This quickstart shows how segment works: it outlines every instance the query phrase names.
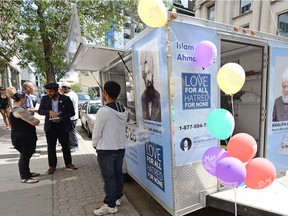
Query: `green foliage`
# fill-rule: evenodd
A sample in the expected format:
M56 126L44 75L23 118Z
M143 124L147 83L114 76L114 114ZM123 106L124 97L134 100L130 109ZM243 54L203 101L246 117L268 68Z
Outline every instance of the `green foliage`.
M75 92L82 92L81 85L80 83L76 83L72 85L71 84L71 89Z
M83 0L79 1L75 0L10 0L10 1L0 1L0 18L1 26L0 37L3 45L0 49L0 56L9 62L10 60L18 51L21 55L21 65L26 67L29 63L33 63L36 68L38 73L42 73L48 82L53 82L56 73L59 79L67 70L68 66L65 57L65 43L67 39L70 25L71 16L74 4L76 3L78 10L81 26L87 30L95 39L105 45L105 37L106 31L112 28L119 30L122 28L128 17L132 17L136 24L139 20L137 13L137 1L133 0Z
M93 87L89 87L88 89L88 93L91 98L97 98L98 96L96 93L95 89Z

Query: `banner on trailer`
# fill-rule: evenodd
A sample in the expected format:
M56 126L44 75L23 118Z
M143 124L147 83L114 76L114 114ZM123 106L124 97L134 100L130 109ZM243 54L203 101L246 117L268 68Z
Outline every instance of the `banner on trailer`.
M137 126L126 126L128 143L126 150L127 166L130 173L141 182L144 187L171 209L173 209L172 170L170 131L170 121L168 83L167 63L166 42L166 28L157 28L152 31L135 43L133 49L134 80L135 90L135 104L137 116ZM131 137L129 134L133 134Z
M209 113L216 108L219 108L218 103L218 99L219 89L217 85L217 74L219 67L219 63L217 58L209 65L204 68L196 64L195 50L198 44L203 41L207 41L211 42L218 48L218 38L216 30L207 29L182 23L171 23L172 50L172 54L174 98L174 111L172 117L175 121L173 131L174 131L173 140L175 148L176 166L180 166L202 160L203 153L209 148L218 145L218 140L211 135L207 128L207 118Z
M277 42L270 42L270 55L268 84L269 88L268 97L267 124L267 141L266 156L275 166L277 171L288 170L288 49L287 45Z

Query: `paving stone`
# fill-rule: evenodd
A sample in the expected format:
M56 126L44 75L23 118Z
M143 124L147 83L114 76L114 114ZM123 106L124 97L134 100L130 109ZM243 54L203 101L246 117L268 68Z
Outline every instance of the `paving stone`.
M41 120L40 124L37 128L38 141L37 142L37 150L41 150L41 157L32 157L30 163L30 167L33 172L38 172L41 174L38 179L41 180L36 184L21 184L19 175L18 166L19 153L11 146L10 131L5 129L3 120L0 118L0 167L1 171L0 188L0 209L1 215L5 215L54 216L92 216L94 209L103 205L104 192L103 189L103 183L97 163L95 151L90 141L83 140L80 135L76 136L79 138L79 151L72 153L72 158L73 162L79 169L75 171L66 171L61 150L61 146L56 146L57 154L57 171L52 175L48 175L47 145L45 135L43 128L44 120L44 116L34 115ZM124 195L123 200L126 200L119 209L117 216L126 215L137 216L139 215ZM11 203L17 203L17 205L11 205Z

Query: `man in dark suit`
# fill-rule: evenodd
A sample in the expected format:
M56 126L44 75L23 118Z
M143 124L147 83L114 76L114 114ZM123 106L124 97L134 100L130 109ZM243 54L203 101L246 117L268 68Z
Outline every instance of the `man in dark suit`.
M48 174L52 174L55 172L57 164L56 145L58 139L62 147L62 151L66 168L66 169L71 170L76 170L77 168L72 164L72 160L69 145L69 132L72 128L72 124L70 118L75 115L73 104L69 97L64 95L59 94L58 89L59 87L57 83L50 83L44 86L48 95L43 96L41 100L40 106L38 112L41 115L45 115L45 121L44 128L46 135L47 142L48 148L48 161L49 165Z

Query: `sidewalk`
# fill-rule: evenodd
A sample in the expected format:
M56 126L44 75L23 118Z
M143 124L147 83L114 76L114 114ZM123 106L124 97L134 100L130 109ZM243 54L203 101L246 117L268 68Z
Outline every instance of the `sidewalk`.
M65 170L64 163L60 146L57 146L58 163L56 172L52 175L47 175L48 165L46 142L45 134L43 128L44 120L43 116L35 115L42 120L37 129L38 140L37 145L37 150L41 150L41 157L31 157L30 166L31 171L42 174L37 178L41 182L34 184L24 184L20 182L18 167L18 162L19 154L12 146L10 138L10 130L6 129L2 118L0 118L0 168L1 172L0 179L0 209L1 215L10 216L15 216L19 215L26 216L93 216L93 210L101 206L104 197L103 184L97 163L95 151L92 146L90 141L85 141L79 134L79 151L72 153L72 158L73 162L79 169L75 171L69 171ZM122 205L118 207L118 216L137 216L139 215L124 195L122 198Z

